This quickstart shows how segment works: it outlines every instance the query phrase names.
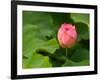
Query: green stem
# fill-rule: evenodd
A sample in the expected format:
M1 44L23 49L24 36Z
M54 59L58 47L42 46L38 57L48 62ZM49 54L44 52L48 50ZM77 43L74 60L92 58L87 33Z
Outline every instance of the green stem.
M65 54L66 57L66 61L68 58L67 50L66 48L65 52L66 56Z

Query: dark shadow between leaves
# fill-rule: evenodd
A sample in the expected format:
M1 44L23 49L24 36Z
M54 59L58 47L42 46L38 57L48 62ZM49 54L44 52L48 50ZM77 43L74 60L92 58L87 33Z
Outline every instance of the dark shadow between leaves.
M61 49L58 49L54 52L56 53L50 54L49 52L45 52L47 51L40 49L35 51L38 52L36 53L43 55L44 56L48 56L49 57L49 61L52 63L52 67L61 67L65 62L66 56L65 52L66 54L65 49L59 48Z

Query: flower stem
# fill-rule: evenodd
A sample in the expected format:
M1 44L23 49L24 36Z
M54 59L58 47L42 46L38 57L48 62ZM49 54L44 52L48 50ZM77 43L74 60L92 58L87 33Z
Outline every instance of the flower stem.
M66 62L68 59L68 49L66 49L65 52L66 52L65 56L66 58Z

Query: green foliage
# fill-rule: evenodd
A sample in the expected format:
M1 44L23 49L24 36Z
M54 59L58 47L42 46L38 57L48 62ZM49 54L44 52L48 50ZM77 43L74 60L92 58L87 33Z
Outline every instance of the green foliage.
M74 21L75 22L81 22L87 24L89 27L89 14L81 14L75 13L71 13L71 17Z
M22 43L23 47L22 67L25 68L39 68L54 67L71 66L84 66L89 65L89 14L75 13L61 13L41 12L27 11L23 11L23 32L22 30L23 35L23 39ZM76 45L69 49L65 48L64 49L59 47L59 44L57 40L57 34L59 27L64 23L70 23L76 26L76 28L78 35L78 39Z
M89 51L87 49L83 48L81 46L76 49L74 50L76 50L73 54L73 55L68 58L73 61L78 62L85 60L88 60L89 58Z
M75 23L76 28L78 35L78 40L83 40L81 39L88 40L89 38L89 29L87 25L83 23L79 22L81 23Z
M88 60L84 60L80 62L75 62L70 60L66 60L66 62L62 65L63 67L68 66L84 66L89 65L89 61Z
M26 59L23 59L24 64L23 65L24 68L41 68L41 67L51 67L53 65L49 62L49 57L48 56L43 56L34 52L32 54L29 59L27 59L27 60ZM26 61L25 61L26 60Z

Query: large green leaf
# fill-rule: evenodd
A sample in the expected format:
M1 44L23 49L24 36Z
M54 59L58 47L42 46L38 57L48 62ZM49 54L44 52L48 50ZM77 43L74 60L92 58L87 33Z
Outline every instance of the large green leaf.
M79 41L83 39L86 40L90 39L89 38L89 28L86 24L79 22L81 23L75 23L75 27L78 35L78 39Z
M66 66L85 66L89 65L89 61L88 60L84 60L79 62L75 62L70 60L66 60L66 62L62 65L63 67Z
M86 60L89 60L89 51L87 49L80 47L78 48L77 48L75 52L71 54L73 55L68 58L73 61L78 62Z
M62 65L65 66L85 66L89 65L89 53L88 49L83 47L79 44L77 43L75 46L69 49L68 48L67 55L68 55L64 64Z
M49 26L48 24L52 24L52 19L50 15L47 15L49 14L44 12L30 11L23 11L23 21L24 19L23 23L24 25L27 24L34 24L39 25L43 27L47 27L48 28L47 26L42 26L41 23Z
M34 48L33 46L33 49L31 53L30 52L30 56L28 53L28 59L23 59L23 67L26 68L33 68L38 67L36 68L41 67L51 67L52 65L49 60L49 57L48 56L44 56L37 53L39 52L43 52L43 54L46 54L47 51L49 54L53 54L55 51L59 46L57 43L57 40L56 39L52 39L48 41L40 44L33 43L39 46ZM48 55L48 54L47 53L47 55ZM27 55L26 54L26 56L27 56Z
M32 51L37 47L39 47L37 46L41 44L39 43L44 43L44 42L43 38L39 37L39 33L38 35L39 31L39 30L38 26L34 25L27 25L23 26L23 55L27 56L27 57L31 56Z
M23 67L25 68L44 67L50 67L52 66L50 62L49 63L49 58L48 56L44 56L38 53L41 52L46 53L48 52L49 54L53 54L59 46L57 40L54 38L50 38L49 41L47 37L50 37L51 36L53 32L52 27L52 20L50 16L48 14L46 15L40 12L41 13L37 12L30 12L24 11L23 14L23 57L24 55L23 62Z
M38 32L39 34L40 32L39 37L44 38L47 36L48 37L49 36L50 38L51 34L52 36L54 31L53 30L54 26L51 24L53 24L53 20L51 16L47 13L43 12L29 11L23 11L23 26L29 24L30 25L34 25L39 29ZM31 29L31 31L32 31L32 30Z
M46 43L42 43L38 46L40 47L36 49L39 53L39 49L41 51L47 52L51 54L55 54L53 53L57 50L56 49L60 48L59 47L57 40L54 38L50 40L45 42Z
M33 52L33 53L29 59L23 59L23 68L42 68L43 66L43 68L47 67L51 67L52 65L49 61L49 57L40 55L41 54L37 54L36 52Z
M38 44L34 42L33 41L33 45L36 46L31 48L33 49L27 53L26 54L25 56L29 58L27 59L23 59L23 66L24 68L37 67L47 67L45 66L50 67L51 67L51 63L49 61L49 57L40 55L40 54L37 53L42 51L44 55L45 54L46 54L47 51L49 54L53 54L55 51L59 46L57 43L56 39L52 39L50 40L46 42L40 43L42 44ZM29 51L28 45L26 51L28 49ZM39 43L39 42L38 41L38 43ZM34 45L34 44L35 44L36 45ZM48 55L48 54L47 53L47 55ZM41 59L42 59L42 60L41 61ZM43 63L43 64L42 65L42 63ZM39 66L39 64L40 64L40 65Z
M80 22L87 24L89 27L90 22L89 21L89 14L76 13L72 13L70 14L72 19L73 19L75 23Z

